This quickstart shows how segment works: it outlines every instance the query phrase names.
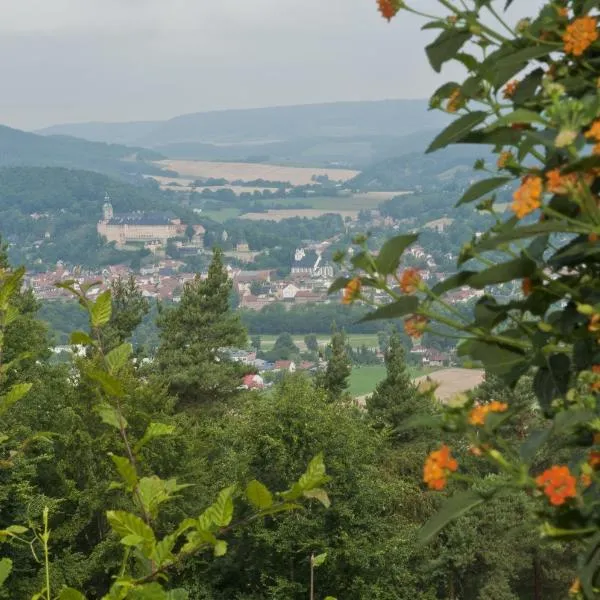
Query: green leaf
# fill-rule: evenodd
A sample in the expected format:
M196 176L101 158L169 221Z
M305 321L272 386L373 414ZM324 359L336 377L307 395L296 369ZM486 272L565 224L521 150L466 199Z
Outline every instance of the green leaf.
M442 148L459 141L468 134L478 125L482 123L488 116L487 112L481 111L475 111L462 116L454 121L433 140L426 152L429 153Z
M139 452L146 444L155 439L161 437L170 436L174 434L175 430L175 426L161 423L157 423L151 422L148 426L143 436L134 447L134 452Z
M495 177L485 180L479 181L472 185L462 196L456 206L474 201L500 187L512 181L512 178L506 177Z
M501 127L517 123L527 123L525 124L537 123L546 124L545 120L535 111L520 108L511 113L503 116L491 124L490 123L489 129L493 129L497 127Z
M467 41L471 37L471 33L467 30L448 29L441 32L434 42L428 45L425 49L430 63L433 69L439 73L443 64L449 60L453 59L460 49Z
M557 50L556 47L549 44L542 44L535 46L529 46L520 50L518 50L495 61L496 68L504 68L508 66L521 64L522 63L527 63L531 60L543 57Z
M308 490L303 492L304 497L311 499L315 499L319 501L325 508L329 508L331 506L331 502L327 493L324 489L320 488L313 488L315 489Z
M246 488L246 496L249 502L258 509L267 509L271 507L273 503L273 498L271 493L266 486L257 480L254 480L249 482Z
M318 567L322 566L325 562L327 558L327 553L324 553L317 555L312 558L312 563L313 567Z
M236 486L230 486L220 491L216 501L210 508L210 515L213 521L217 526L222 527L229 525L232 519L234 510L233 499L233 495L236 490Z
M84 596L78 591L72 588L63 588L58 596L58 600L85 600L85 596Z
M406 248L415 242L418 238L418 234L410 234L397 236L387 240L381 249L376 259L376 263L378 272L383 275L393 274L398 269L401 257Z
M459 348L460 352L465 345L468 350L468 354L475 360L480 360L490 372L501 376L510 375L525 367L527 363L527 356L521 351L494 343L477 340L469 340L470 343L462 344Z
M30 391L32 384L28 383L23 383L21 384L16 384L11 387L6 394L0 397L0 415L4 414L9 409L17 402L20 400Z
M398 318L413 313L418 309L419 303L419 299L415 296L404 296L395 301L382 306L370 313L359 321L362 322L377 320Z
M130 459L124 457L115 455L111 453L110 456L117 469L118 473L127 485L127 489L130 491L134 489L138 482L137 472L129 460Z
M112 314L112 299L110 289L100 293L91 308L90 315L91 323L94 328L101 327L109 322Z
M149 558L153 551L156 544L155 536L153 530L139 517L131 513L124 511L107 511L107 518L114 532L121 537L121 542L125 545L132 545L139 546L146 558ZM135 540L141 539L141 543L131 543Z
M168 600L168 594L158 582L151 583L135 586L125 597L129 600Z
M86 333L82 331L76 331L71 333L70 338L70 344L75 345L82 345L84 346L93 345L94 343L93 339Z
M431 517L419 532L419 544L425 544L432 540L446 525L484 502L484 498L472 490L459 493L448 499L437 513Z
M129 358L133 351L133 346L129 343L124 343L109 352L105 358L108 369L111 374L117 371L127 364Z
M342 289L344 289L351 280L350 278L343 277L335 280L331 285L328 290L328 294L332 294Z
M487 286L506 282L531 276L535 271L537 267L536 263L527 257L521 257L501 264L495 265L475 274L471 276L468 282L470 286L477 289L481 289Z
M303 492L311 490L328 481L328 477L326 475L326 469L323 456L323 453L319 453L311 460L305 472L298 481L299 486Z
M118 410L106 402L103 402L94 407L94 410L98 415L102 421L120 431L122 427L127 428L128 424L125 418L120 414Z
M12 570L12 560L3 557L0 561L0 588L9 576Z
M564 396L567 392L569 388L569 382L571 371L571 360L565 353L551 355L548 360L548 367L552 377L556 389L560 395Z
M118 397L123 397L125 393L123 385L119 379L103 370L97 369L88 369L86 372L89 377L99 383L107 395Z
M174 558L172 551L178 538L178 534L173 534L166 536L156 544L151 558L156 562L159 567L171 562Z
M214 546L214 548L213 552L215 557L219 557L224 556L227 552L227 542L223 540L217 540Z
M541 447L543 446L550 436L552 432L552 428L545 428L547 429L533 431L525 440L521 445L519 449L519 453L522 460L527 463L531 463L533 459Z
M513 97L513 101L517 106L531 100L535 95L537 89L541 84L544 74L544 69L538 68L527 75L519 84ZM531 48L526 49L531 51Z
M451 290L464 286L475 272L476 271L462 271L451 276L435 285L432 289L432 292L436 295L440 296Z

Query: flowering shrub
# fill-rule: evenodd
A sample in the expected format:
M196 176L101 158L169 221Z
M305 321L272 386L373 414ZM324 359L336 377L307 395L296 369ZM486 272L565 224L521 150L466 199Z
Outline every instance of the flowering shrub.
M495 223L487 232L463 246L456 274L430 288L413 269L401 270L402 253L419 237L411 233L389 239L375 257L369 251L364 237L355 240L359 248L348 261L344 254L336 258L349 269L352 278L340 278L330 291L344 290L344 301L369 301L368 287L386 292L391 301L375 307L367 319L404 318L406 333L414 338L443 328L461 339L457 351L467 365L480 365L513 387L524 375L531 375L539 409L546 419L546 427L529 433L518 453L499 444L498 427L517 417L519 408L500 403L448 407L440 426L466 434L473 452L505 475L494 491L483 493L470 488L458 493L423 530L423 540L430 539L450 520L494 495L525 489L538 500L541 535L578 541L580 549L579 576L570 593L589 599L600 594L600 445L600 237L600 44L598 32L599 0L555 0L545 2L538 13L511 26L501 13L513 0L438 0L440 15L425 15L416 0L378 0L379 11L389 21L406 11L425 17L426 28L440 33L425 49L432 68L439 73L446 62L457 61L469 73L463 82L446 82L433 95L430 106L457 116L430 144L429 153L453 144L482 144L499 156L494 166L478 160L474 168L483 175L459 198L458 205L474 203L477 210L488 212ZM426 459L423 479L431 489L443 489L449 478L465 479L446 445ZM532 471L533 458L545 445L559 437L566 442L571 458L568 465L554 465L542 473ZM476 304L472 317L466 318L444 299L445 293L462 286L487 291ZM501 303L494 295L495 287L515 281L520 284L523 294ZM506 213L495 206L495 190L514 186L513 201ZM523 2L526 9L538 3Z

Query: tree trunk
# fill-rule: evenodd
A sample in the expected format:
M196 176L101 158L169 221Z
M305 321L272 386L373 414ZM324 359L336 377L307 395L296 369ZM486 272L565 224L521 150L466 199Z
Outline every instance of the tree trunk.
M533 556L533 575L534 583L533 596L533 600L543 600L542 593L542 576L540 562L537 553Z

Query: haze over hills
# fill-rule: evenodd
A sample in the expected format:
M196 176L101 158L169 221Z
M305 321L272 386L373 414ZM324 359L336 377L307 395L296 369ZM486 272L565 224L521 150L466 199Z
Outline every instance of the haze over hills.
M428 111L428 103L424 100L387 100L368 102L350 102L207 112L184 115L165 121L120 123L89 123L56 125L40 131L43 135L54 134L69 135L95 141L129 144L153 149L172 158L269 162L287 162L317 165L339 163L345 166L360 167L403 152L403 147L408 152L422 149L435 133L448 122L445 114Z

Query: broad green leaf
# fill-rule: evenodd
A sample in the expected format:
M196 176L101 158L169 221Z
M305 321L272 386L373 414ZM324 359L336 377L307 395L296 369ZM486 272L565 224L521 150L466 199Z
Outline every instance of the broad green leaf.
M257 480L254 480L249 482L246 488L246 496L249 502L258 509L267 509L271 507L273 503L273 498L271 493L266 486Z
M298 481L299 486L303 492L312 490L329 480L326 474L326 469L323 457L323 453L319 453L311 460L305 472Z
M343 277L335 280L331 285L328 290L328 294L332 294L340 290L345 288L350 281L351 279L349 278Z
M107 518L113 530L122 540L126 540L130 536L136 536L142 539L143 543L140 544L140 548L145 557L149 558L153 550L156 543L154 532L141 518L131 513L124 511L107 511Z
M284 512L290 512L296 510L300 510L304 508L301 504L290 502L283 502L285 503L278 504L262 512L262 515L266 516L268 515L272 515ZM287 493L282 493L282 498Z
M415 296L404 296L393 302L384 305L378 308L374 311L366 315L360 322L364 322L376 320L391 319L398 318L417 311L419 304L419 299Z
M58 596L58 600L85 600L85 596L78 591L72 588L63 588Z
M327 558L327 553L324 553L317 555L312 558L312 564L314 567L318 567L322 566L325 562Z
M25 533L30 530L28 528L20 525L11 525L7 527L5 531L6 531L11 534L20 535L24 534Z
M562 434L587 424L594 419L596 415L591 410L584 410L568 409L570 410L565 410L555 415L553 425L553 431L557 434Z
M75 345L82 345L84 346L93 345L94 343L93 339L86 333L82 331L76 331L71 333L70 338L70 344Z
M547 429L532 431L519 448L519 453L522 460L527 463L531 463L531 462L541 447L543 446L550 436L552 432L552 428L545 428Z
M132 589L126 596L127 600L168 600L167 593L159 583L155 582L146 584L139 585Z
M476 182L463 194L456 206L471 202L476 200L498 188L512 181L512 178L506 177L496 177Z
M91 308L90 315L92 326L96 328L107 324L111 318L112 312L112 299L110 289L100 293Z
M541 44L534 46L530 46L514 52L503 57L496 61L496 67L501 68L515 64L527 63L531 60L543 57L557 50L556 47L549 44Z
M537 267L536 263L527 257L523 257L500 264L495 265L473 275L468 279L468 283L472 288L481 289L487 286L506 282L531 276L535 271Z
M12 560L7 558L2 558L0 561L0 588L9 576L12 570Z
M544 69L538 68L527 75L519 84L513 98L513 102L518 105L525 103L535 97L536 90L541 84L544 74Z
M230 486L220 491L216 501L210 508L211 517L216 525L220 527L224 527L230 524L233 516L234 507L233 502L233 495L236 490L236 486Z
M445 502L439 511L432 517L426 523L419 532L419 540L420 544L425 544L432 540L442 529L452 521L484 502L484 497L471 490L470 490L456 494Z
M440 296L451 290L464 286L468 281L476 272L474 271L461 271L436 284L432 289L432 292L436 295Z
M430 63L433 69L439 73L443 64L454 57L471 36L471 33L467 30L447 29L442 31L435 41L428 45L425 49Z
M478 125L482 123L488 116L487 112L481 111L475 111L462 116L454 121L434 139L428 148L427 153L443 148L453 143L458 142L468 134Z
M4 311L8 308L10 300L21 287L22 281L25 271L25 267L20 267L13 271L5 278L0 287L0 311Z
M537 112L521 108L519 108L511 113L503 116L491 124L490 123L489 129L510 125L516 123L527 123L525 124L537 123L546 124L545 120Z
M105 393L111 396L119 397L123 397L125 393L123 386L120 380L114 376L100 369L90 369L86 371L88 376L98 382L102 387Z
M401 257L406 248L418 239L418 234L396 236L387 240L382 247L376 259L377 270L380 274L387 275L395 273L398 269Z
M106 402L102 402L93 408L103 422L120 431L121 427L126 428L128 424L125 418L121 415L117 409Z
M157 438L173 435L175 431L175 426L159 423L151 422L148 426L143 436L135 446L134 450L137 452L149 442Z
M319 501L325 508L329 508L331 506L331 502L327 493L324 489L320 488L313 488L315 489L308 490L303 492L304 497L311 499L315 499Z
M117 469L118 473L127 485L127 489L130 491L134 489L138 482L138 479L136 470L128 458L111 454L110 456Z
M551 355L548 360L548 367L552 376L555 385L560 395L564 396L567 392L569 388L569 381L571 373L571 360L565 353Z
M215 557L219 557L224 556L227 552L227 542L223 540L217 540L217 542L215 543L213 552Z
M4 414L11 407L28 393L32 386L30 383L23 383L21 384L16 384L11 387L6 394L0 397L0 415Z
M124 367L133 351L133 346L129 343L124 343L109 352L105 358L109 372L113 373Z
M189 484L178 484L176 479L164 480L155 475L153 476L140 478L137 488L137 495L145 511L150 514L153 518L157 516L159 507L163 503L173 499L178 491L189 487Z
M167 592L166 600L189 600L189 594L185 589L179 588L180 589L171 590Z
M463 353L463 348L466 348L469 355L475 360L480 360L488 370L495 374L502 376L510 375L527 366L528 362L527 356L521 351L494 343L477 340L469 340L470 343L459 345L459 353Z
M172 534L165 537L157 543L151 557L157 564L160 567L172 561L174 558L172 551L178 538L178 534Z

